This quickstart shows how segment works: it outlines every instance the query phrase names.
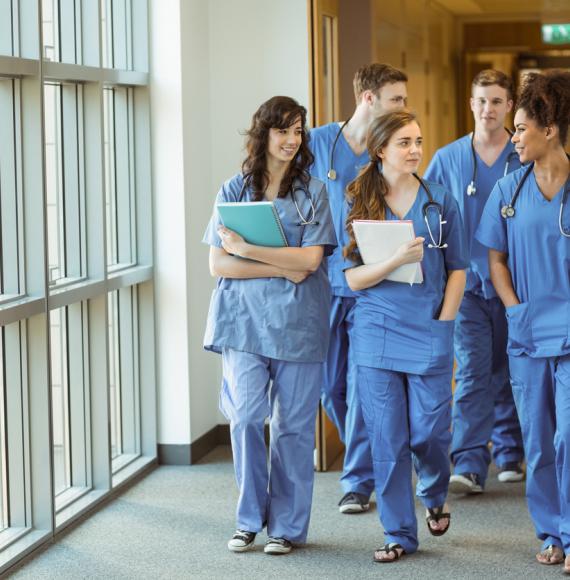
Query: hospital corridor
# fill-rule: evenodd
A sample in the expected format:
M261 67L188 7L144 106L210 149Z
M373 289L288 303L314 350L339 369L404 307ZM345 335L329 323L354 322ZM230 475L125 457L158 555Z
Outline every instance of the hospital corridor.
M570 0L15 0L0 0L0 578L28 579L127 578L389 578L570 578Z

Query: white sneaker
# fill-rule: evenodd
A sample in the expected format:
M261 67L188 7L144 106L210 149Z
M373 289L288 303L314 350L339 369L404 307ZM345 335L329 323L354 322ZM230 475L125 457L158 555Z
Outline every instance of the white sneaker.
M464 473L462 474L455 474L451 475L449 483L449 491L453 493L462 494L478 494L483 493L483 488L479 480L479 476L474 473Z
M256 533L248 531L238 529L229 541L227 545L229 550L235 552L243 552L253 548L256 535Z
M270 537L269 536L267 540L264 548L264 552L268 554L275 555L287 554L292 551L292 546L291 542L284 538Z

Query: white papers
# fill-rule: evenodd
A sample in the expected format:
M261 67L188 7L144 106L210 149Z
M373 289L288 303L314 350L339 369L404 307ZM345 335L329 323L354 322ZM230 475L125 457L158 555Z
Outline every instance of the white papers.
M388 220L384 221L366 220L354 220L352 225L357 245L364 264L372 264L385 261L391 257L401 245L415 239L415 235L412 221L404 221ZM412 284L423 282L423 273L419 262L401 265L386 277L387 280Z

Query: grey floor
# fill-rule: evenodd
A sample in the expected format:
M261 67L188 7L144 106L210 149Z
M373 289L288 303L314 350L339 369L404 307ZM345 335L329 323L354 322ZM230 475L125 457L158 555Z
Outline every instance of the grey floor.
M561 566L549 567L537 565L533 557L539 546L526 510L523 484L499 484L493 471L484 496L451 498L452 526L448 534L440 538L430 537L423 521L423 510L418 506L420 522L420 551L394 564L376 564L372 562L373 549L383 541L375 507L365 515L340 515L335 504L339 500L338 471L317 474L309 544L286 556L267 556L262 551L263 535L259 535L255 551L241 554L229 553L225 544L233 531L236 494L229 448L220 446L199 464L191 467L161 467L16 571L11 577L20 579L137 578L267 579L273 576L280 579L331 578L392 578L405 579L564 578Z

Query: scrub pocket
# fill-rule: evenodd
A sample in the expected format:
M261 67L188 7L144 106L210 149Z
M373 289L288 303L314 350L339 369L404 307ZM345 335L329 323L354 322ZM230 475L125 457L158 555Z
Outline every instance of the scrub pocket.
M352 308L351 319L354 323L351 333L351 347L354 351L358 365L370 367L376 367L384 355L386 340L385 318L383 314L378 314L370 315L356 308Z
M224 346L233 347L234 339L236 335L235 328L239 312L239 296L236 291L221 289L215 289L212 294L210 303L204 340L204 347L208 350L212 350L219 353Z
M522 303L506 308L506 312L508 327L508 345L507 352L512 355L530 354L533 350L533 342L529 303Z
M453 338L454 334L455 320L445 321L433 319L431 322L431 339L432 353L430 365L430 371L434 371L441 372L449 370L453 364Z

